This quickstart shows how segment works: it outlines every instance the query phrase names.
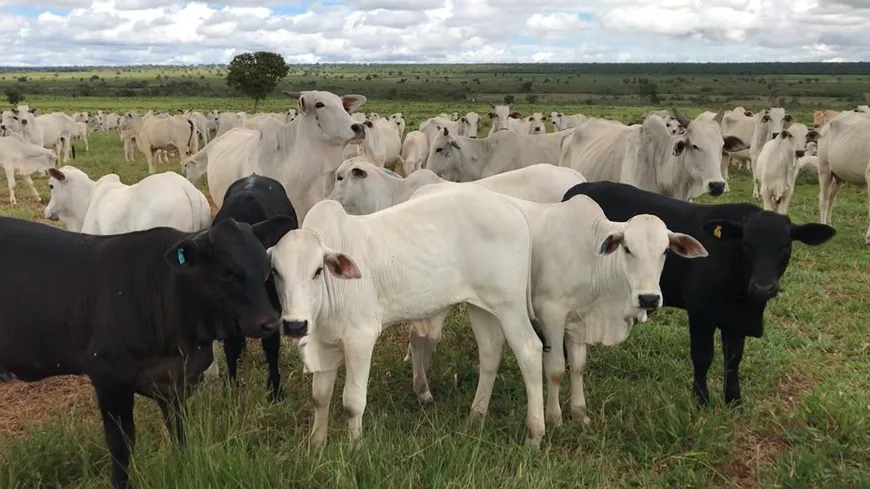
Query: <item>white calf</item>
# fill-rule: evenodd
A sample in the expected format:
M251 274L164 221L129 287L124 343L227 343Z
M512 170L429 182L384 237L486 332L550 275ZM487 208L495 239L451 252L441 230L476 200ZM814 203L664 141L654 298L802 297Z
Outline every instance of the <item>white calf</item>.
M5 136L0 137L0 165L5 171L9 191L10 205L18 205L14 190L16 184L14 176L16 171L20 173L34 196L40 203L42 200L32 181L31 174L44 171L56 166L58 160L57 153L52 150L44 148L40 145L31 143L19 134L10 132Z
M492 385L500 359L500 352L487 347L493 338L506 338L515 354L526 384L528 443L538 445L544 434L541 343L529 318L534 316L529 300L530 236L525 217L515 205L480 187L460 186L413 200L368 216L348 216L337 202L328 200L315 204L298 230L289 232L270 252L278 294L283 308L284 333L302 337L299 351L306 369L314 373L312 387L315 409L311 440L313 445L326 442L329 405L339 366L347 363L343 399L350 437L355 439L361 435L373 346L384 327L411 320L446 316L453 305L467 302L480 349L480 386ZM482 415L487 412L491 393L478 389L471 412Z

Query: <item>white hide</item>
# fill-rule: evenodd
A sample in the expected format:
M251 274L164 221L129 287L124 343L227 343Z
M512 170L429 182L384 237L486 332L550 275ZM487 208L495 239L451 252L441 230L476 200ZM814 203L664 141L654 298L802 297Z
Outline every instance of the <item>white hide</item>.
M45 171L56 166L58 162L57 154L53 150L47 149L38 144L33 144L18 133L9 133L5 136L0 137L0 165L5 171L9 193L10 205L17 205L17 199L14 192L15 182L15 172L21 174L36 201L43 202L37 190L30 175L34 173Z
M405 140L402 146L402 151L401 155L403 171L406 178L415 172L423 169L427 161L429 152L429 141L424 133L420 131L411 131L405 136Z

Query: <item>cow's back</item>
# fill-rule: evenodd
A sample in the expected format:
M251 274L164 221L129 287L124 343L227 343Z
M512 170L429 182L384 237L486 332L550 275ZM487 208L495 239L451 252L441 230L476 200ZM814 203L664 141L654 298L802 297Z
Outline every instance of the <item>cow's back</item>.
M840 179L851 183L862 184L866 182L865 175L870 159L870 119L860 114L851 112L846 115L841 115L830 122L827 133L820 139L818 148L820 165L826 165Z
M571 168L579 172L589 181L619 181L621 177L622 166L626 151L626 146L630 140L636 142L639 138L630 138L634 133L640 133L640 126L624 126L608 121L597 119L591 119L585 125L576 129L562 141L562 148L559 165Z

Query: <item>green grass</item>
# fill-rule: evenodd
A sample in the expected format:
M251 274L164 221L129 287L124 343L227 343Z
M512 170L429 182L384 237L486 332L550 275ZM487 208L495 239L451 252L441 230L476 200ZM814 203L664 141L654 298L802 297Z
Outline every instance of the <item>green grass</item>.
M567 416L567 386L563 387L564 426L549 430L538 453L522 446L526 393L512 353L505 355L487 419L481 423L467 420L477 380L476 345L463 312L452 314L429 374L436 405L422 408L411 390L411 365L402 362L406 340L404 327L388 330L377 344L370 381L362 448L354 451L346 439L339 380L333 400L329 445L309 451L307 437L312 419L310 381L289 341L282 352L281 367L288 400L276 405L266 403L265 368L258 343L250 343L241 368L242 388L238 392L220 382L205 384L188 403L187 446L181 451L170 442L154 403L140 397L136 408L137 440L132 471L136 488L551 488L588 487L697 488L718 487L849 488L870 487L870 342L869 337L870 256L863 242L867 221L866 192L848 186L841 190L832 220L839 234L817 249L796 243L780 296L767 307L765 338L748 340L741 371L745 404L737 409L722 406L720 344L711 374L712 407L698 411L692 397L686 316L681 310L661 310L620 346L590 348L586 387L591 425L581 427ZM0 436L0 489L56 487L83 489L108 487L108 457L95 409L89 404L59 410L49 421L28 426L23 436ZM76 142L79 158L73 163L94 177L115 171L129 184L147 175L143 155L128 165L118 137L94 134L89 154ZM373 102L363 107L384 114L401 109L415 121L442 111L469 111L469 105ZM803 179L792 204L791 218L798 222L817 221L817 183ZM0 189L0 214L32 219L41 218L43 208L18 184L19 207L9 207L5 184ZM746 172L732 171L731 191L718 202L753 201ZM39 104L71 110L81 99L45 100ZM623 119L642 113L645 107L623 107L609 113ZM45 176L35 178L44 199L49 198ZM193 99L189 103L201 109L211 108L210 100ZM100 100L105 109L124 110L110 100ZM178 170L177 160L159 170Z

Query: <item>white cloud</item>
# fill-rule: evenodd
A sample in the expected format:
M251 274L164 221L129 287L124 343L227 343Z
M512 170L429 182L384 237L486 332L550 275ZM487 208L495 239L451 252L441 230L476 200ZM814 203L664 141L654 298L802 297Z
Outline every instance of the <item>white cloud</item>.
M870 2L863 0L601 0L597 2L505 0L229 0L219 2L171 0L0 0L0 65L175 63L203 63L226 62L239 52L263 49L279 52L292 62L430 62L713 61L790 60L841 61L870 60Z

